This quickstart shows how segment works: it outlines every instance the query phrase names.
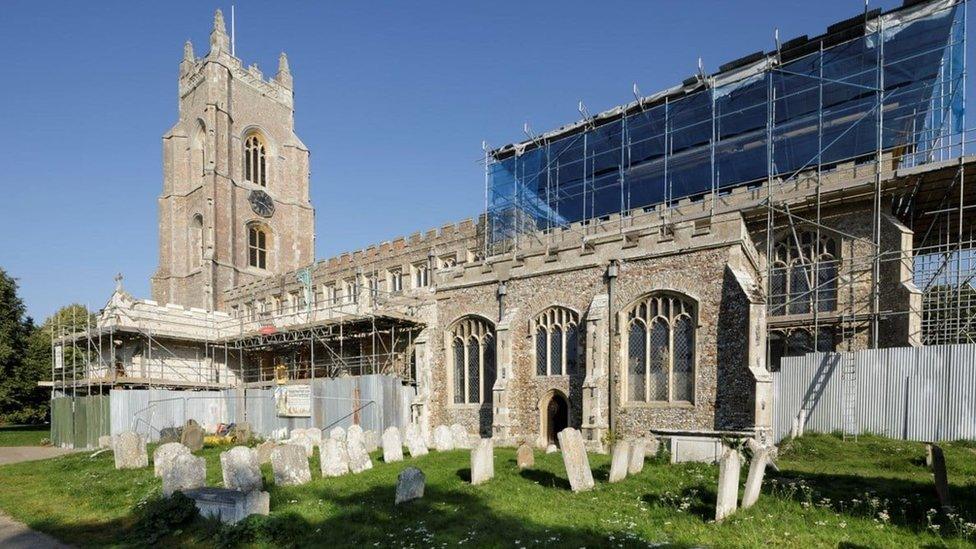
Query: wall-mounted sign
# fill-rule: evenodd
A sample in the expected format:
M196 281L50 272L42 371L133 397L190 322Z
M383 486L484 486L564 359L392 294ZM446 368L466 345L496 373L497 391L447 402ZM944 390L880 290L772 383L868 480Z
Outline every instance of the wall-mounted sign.
M274 393L276 412L279 417L311 417L311 389L310 385L282 385L274 388Z

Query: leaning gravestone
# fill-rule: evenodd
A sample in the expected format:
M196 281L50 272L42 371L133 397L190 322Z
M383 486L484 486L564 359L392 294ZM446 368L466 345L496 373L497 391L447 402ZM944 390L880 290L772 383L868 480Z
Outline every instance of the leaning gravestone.
M627 475L629 463L631 447L629 441L623 440L619 440L613 447L611 455L611 465L608 482L613 483L618 482L625 479Z
M311 480L311 476L307 456L303 447L291 444L284 444L274 449L271 454L271 462L275 484L281 486L288 486L305 484Z
M360 473L372 468L372 463L369 455L366 451L360 435L355 435L351 428L347 438L347 447L349 464L349 468L352 473Z
M407 426L405 433L405 440L407 448L411 456L415 458L424 455L428 454L428 448L418 425L412 423Z
M323 477L335 477L343 475L349 472L348 459L347 454L342 451L340 442L331 438L324 439L320 447L320 464L321 472Z
M947 471L944 453L940 446L933 444L931 446L932 466L935 488L941 506L944 508L950 507L949 488L947 476Z
M444 425L439 425L434 429L433 440L434 449L438 451L448 451L454 449L454 442L451 430L450 428Z
M314 441L303 433L296 436L293 435L291 439L287 440L286 443L296 445L304 448L307 457L312 457L314 453L314 448L315 444Z
M198 457L188 453L175 456L169 467L163 471L162 480L162 492L167 498L177 491L184 491L205 486L206 482L206 460L202 457Z
M176 427L168 427L160 430L159 440L158 442L162 444L173 442L179 442L181 438L181 429Z
M733 448L727 448L721 457L719 463L719 471L718 490L716 498L716 510L715 521L719 522L729 515L735 512L737 505L739 478L741 464L738 450Z
M220 453L220 457L224 487L245 492L259 490L263 488L262 476L256 450L243 446L237 446L228 451Z
M561 447L564 464L571 488L575 492L590 490L594 487L594 482L583 440L580 432L572 428L566 428L557 435Z
M385 430L382 437L383 457L383 461L387 463L402 461L403 457L402 444L400 438L399 430L395 427L391 426Z
M645 450L646 443L645 439L636 439L631 442L630 454L627 471L628 475L635 475L641 473L644 467L646 448Z
M770 455L769 449L760 447L753 448L753 456L750 465L742 499L741 506L744 509L752 506L757 500L760 494L763 479L765 471Z
M347 429L346 434L346 441L347 447L352 442L356 442L363 445L365 448L365 438L363 429L357 424L353 424Z
M379 446L378 438L376 431L372 430L366 430L364 433L364 442L365 448L368 453L371 453L377 450Z
M145 439L135 432L123 432L118 437L115 443L114 450L115 465L116 469L136 469L148 466L148 457Z
M304 430L304 435L313 441L314 445L318 445L321 443L323 436L322 430L314 427L309 427Z
M463 426L457 423L450 425L454 449L469 449L473 448L471 441L471 437Z
M162 477L164 471L170 467L174 458L178 455L187 454L191 453L189 449L178 442L170 442L158 446L154 451L152 459L154 467L154 475L157 477Z
M493 443L493 439L480 439L471 451L471 479L472 485L479 485L493 478L494 474Z
M252 430L250 424L247 422L242 422L236 424L232 432L232 438L234 443L240 445L247 444L253 436Z
M519 469L526 469L534 466L534 452L531 446L526 443L522 443L517 450L517 465Z
M264 441L256 447L256 454L260 465L261 464L269 463L272 450L279 445L273 441Z
M194 420L189 419L183 429L180 442L193 452L198 451L203 448L204 442L204 432L201 426Z
M424 497L425 477L423 472L414 467L408 467L399 474L397 480L395 496L395 504L399 504Z
M342 442L344 444L346 440L346 431L341 427L336 427L329 431L329 438Z

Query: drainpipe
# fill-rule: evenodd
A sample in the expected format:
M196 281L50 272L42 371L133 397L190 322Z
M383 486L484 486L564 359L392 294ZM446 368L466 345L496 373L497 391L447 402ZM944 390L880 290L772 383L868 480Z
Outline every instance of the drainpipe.
M613 343L614 309L613 311L615 281L618 274L618 265L616 260L611 260L606 272L607 283L608 287L608 332L607 336L608 350L607 360L608 386L608 429L613 430L613 424L615 413L614 380L613 358L614 356Z

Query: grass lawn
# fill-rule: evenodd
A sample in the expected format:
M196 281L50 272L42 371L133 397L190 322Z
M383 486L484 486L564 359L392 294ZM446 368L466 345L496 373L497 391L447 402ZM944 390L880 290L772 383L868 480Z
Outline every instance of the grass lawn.
M49 440L50 434L50 426L46 425L27 425L25 426L0 426L0 447L21 446L38 446Z
M660 459L649 460L643 473L611 486L606 481L609 463L607 456L590 455L597 486L593 491L574 495L568 488L560 454L536 454L536 468L519 473L513 449L495 449L496 478L476 488L469 484L469 454L464 451L439 453L386 465L374 454L374 468L362 474L322 480L318 472L318 457L312 458L313 482L301 487L279 488L272 485L269 466L264 466L265 481L271 494L271 517L252 517L233 529L200 519L174 528L160 543L196 545L235 544L302 546L560 546L644 546L661 543L679 547L841 546L901 547L928 546L970 547L976 535L965 522L976 523L976 446L964 443L945 444L951 489L959 516L926 513L938 506L921 444L865 436L855 443L816 434L784 445L778 463L782 472L767 474L762 497L753 508L737 513L719 525L713 522L717 466L698 464L669 465ZM145 541L139 537L134 510L161 489L150 469L116 472L110 452L91 458L84 454L0 467L0 508L32 527L78 545L138 545ZM398 472L414 464L428 476L425 499L402 506L393 506L394 486ZM220 485L219 448L198 452L208 460L208 485Z

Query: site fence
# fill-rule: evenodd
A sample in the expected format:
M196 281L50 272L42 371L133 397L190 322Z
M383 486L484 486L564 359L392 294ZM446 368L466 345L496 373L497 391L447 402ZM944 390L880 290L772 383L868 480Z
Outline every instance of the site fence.
M828 433L841 431L851 435L876 434L899 439L921 441L976 440L976 344L962 344L863 350L850 353L810 353L804 356L783 358L781 371L773 373L774 409L774 437L777 442L790 435L795 425L801 424L805 432Z

